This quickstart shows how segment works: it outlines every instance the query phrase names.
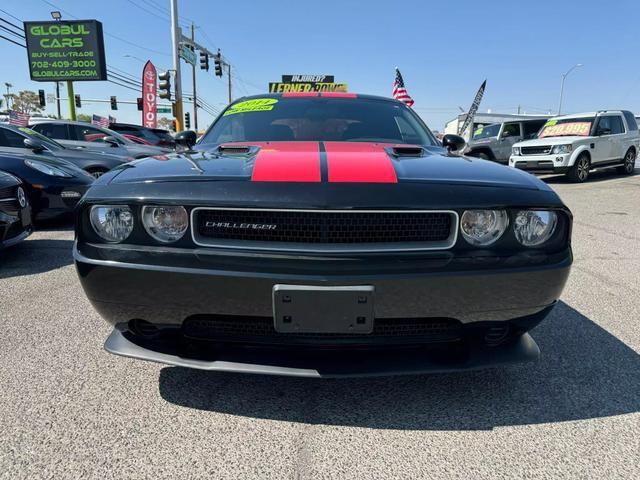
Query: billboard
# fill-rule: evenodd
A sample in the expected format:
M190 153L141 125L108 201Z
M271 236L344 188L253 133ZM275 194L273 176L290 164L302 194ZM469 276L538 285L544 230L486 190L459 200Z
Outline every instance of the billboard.
M157 103L156 99L157 89L157 72L155 67L151 61L147 61L143 69L142 81L143 113L143 126L150 128L157 128Z
M56 81L107 80L102 26L101 22L94 20L76 20L74 21L62 21L24 22L24 26L31 81Z

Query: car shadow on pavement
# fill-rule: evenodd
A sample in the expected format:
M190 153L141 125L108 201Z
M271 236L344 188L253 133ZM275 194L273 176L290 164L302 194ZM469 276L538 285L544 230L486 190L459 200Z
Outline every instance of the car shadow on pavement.
M637 166L634 173L629 175L624 175L616 172L612 169L604 169L596 171L592 171L587 179L586 184L632 178L640 175L640 170ZM548 184L568 184L573 183L564 175L548 175L541 178Z
M176 367L162 368L159 379L159 393L166 401L185 407L247 417L313 424L338 425L382 429L423 430L489 430L495 427L569 421L620 415L640 411L640 355L602 328L569 306L561 302L543 323L532 332L542 351L541 359L537 363L463 373L357 379L310 379L209 372Z
M69 265L73 262L72 253L73 241L64 239L28 239L19 244L4 250L0 250L0 279L43 273L49 271Z

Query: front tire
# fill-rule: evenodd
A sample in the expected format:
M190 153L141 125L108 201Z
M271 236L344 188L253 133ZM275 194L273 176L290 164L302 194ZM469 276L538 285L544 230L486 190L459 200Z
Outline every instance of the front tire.
M590 160L587 154L583 153L576 160L574 164L567 173L567 177L574 183L583 183L588 179L590 170Z
M635 169L636 153L633 148L629 148L625 155L623 165L616 169L618 173L625 175L632 175Z
M481 159L485 160L489 160L489 156L486 153L482 152L476 152L478 153L473 153L471 156Z

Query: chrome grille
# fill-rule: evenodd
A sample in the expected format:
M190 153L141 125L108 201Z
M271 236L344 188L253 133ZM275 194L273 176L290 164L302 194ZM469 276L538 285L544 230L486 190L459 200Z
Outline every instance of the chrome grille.
M349 250L380 248L385 249L439 249L450 248L455 241L457 229L457 213L450 211L413 211L391 210L372 211L352 210L299 210L212 208L196 208L192 213L192 230L194 242L204 246L225 246L293 249L298 250L316 250L324 247L333 251L342 249Z
M17 197L17 186L12 186L10 187L0 188L0 212L2 212L11 215L17 215L20 209L19 203Z

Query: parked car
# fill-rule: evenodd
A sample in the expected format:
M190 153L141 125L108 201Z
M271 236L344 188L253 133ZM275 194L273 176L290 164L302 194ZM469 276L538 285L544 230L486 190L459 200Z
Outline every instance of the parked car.
M572 257L570 239L572 215L551 188L534 176L490 162L446 153L416 113L399 101L380 97L333 92L317 94L270 94L240 99L226 108L194 150L136 161L103 175L89 190L77 207L75 261L82 286L94 307L115 328L104 345L109 352L125 356L200 369L303 376L374 375L463 369L535 359L540 351L527 332L542 320L557 303L569 274ZM464 146L464 138L445 134L442 145L453 152ZM181 132L176 138L183 148L195 144L195 132Z
M32 233L33 229L31 218L31 208L29 204L24 185L20 179L6 172L0 171L0 249L6 248L14 245L20 242L26 238Z
M547 121L536 139L514 144L509 166L536 173L565 173L573 182L583 182L587 180L592 169L614 167L621 173L629 175L634 172L636 158L640 144L640 135L636 121L631 111L609 110L556 117Z
M508 164L513 144L523 140L535 137L538 132L547 121L548 117L523 120L519 120L493 124L477 128L474 132L473 136L464 152L466 155L484 159L492 160L502 164Z
M151 145L151 143L146 140L143 139L129 134L122 134L124 137L136 143L144 145Z
M80 147L90 150L96 150L105 153L116 153L121 156L127 156L136 159L160 154L172 151L167 148L138 144L111 130L82 122L58 121L37 122L30 128L47 137L54 139L65 146L74 147Z
M95 152L77 148L67 147L29 128L6 125L0 125L0 152L16 153L23 154L31 152L45 156L66 160L90 173L96 178L114 167L134 159L130 157L101 152Z
M163 129L143 127L143 126L133 124L117 123L111 123L108 128L125 136L129 135L136 137L145 141L149 144L173 149L175 146L175 140L169 131Z
M23 183L23 188L32 210L33 219L43 220L56 218L62 215L71 213L79 200L93 182L94 177L90 174L67 161L48 156L22 153L10 153L0 151L0 170L7 172L20 179Z

